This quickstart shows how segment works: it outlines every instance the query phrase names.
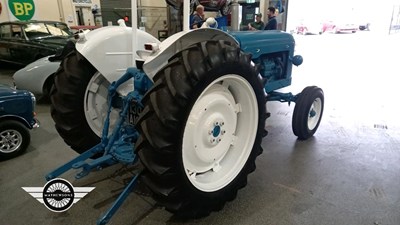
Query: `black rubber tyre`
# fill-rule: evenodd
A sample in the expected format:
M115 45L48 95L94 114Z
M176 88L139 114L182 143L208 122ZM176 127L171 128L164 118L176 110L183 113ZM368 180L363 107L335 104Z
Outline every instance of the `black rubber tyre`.
M324 106L324 94L321 88L314 86L310 86L305 88L304 88L297 98L296 103L293 114L292 121L292 129L294 134L301 140L305 140L309 138L314 135L319 126L320 122L322 118Z
M73 50L63 59L54 77L54 84L50 94L51 106L51 114L55 123L55 127L59 134L70 147L78 153L82 153L100 142L100 138L92 131L86 120L84 112L84 102L85 92L89 82L96 70L90 63L75 50Z
M209 41L196 44L176 54L162 70L158 72L154 78L155 85L143 98L144 109L139 118L137 126L141 135L135 147L139 157L145 168L142 178L144 182L153 193L154 199L168 210L180 218L197 218L209 215L210 212L221 210L226 202L235 199L238 190L247 185L247 175L255 170L255 161L257 156L262 153L261 142L265 124L266 114L266 108L264 91L262 83L257 74L249 56L240 51L239 47L223 41ZM208 85L227 74L237 75L245 79L256 96L254 101L256 106L254 112L258 116L254 128L254 142L250 142L250 152L248 158L244 157L243 167L238 167L238 174L226 185L214 191L203 191L193 185L186 174L183 158L183 136L189 115L196 101Z
M27 148L30 142L30 134L28 128L21 123L21 122L10 120L8 121L4 121L0 122L0 158L1 160L5 159L9 159L17 156L23 153Z
M50 96L50 92L51 94L52 87L54 83L54 74L53 74L49 76L46 80L43 86L43 96L41 97L44 97L49 98Z

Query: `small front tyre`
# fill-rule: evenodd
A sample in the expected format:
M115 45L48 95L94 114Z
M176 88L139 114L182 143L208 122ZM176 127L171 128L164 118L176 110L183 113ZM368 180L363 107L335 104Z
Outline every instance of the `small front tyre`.
M313 136L317 129L320 123L322 117L324 105L324 94L321 88L314 86L311 86L304 88L297 98L296 103L293 114L292 121L292 129L294 134L301 140L305 140Z
M17 121L5 121L0 123L0 160L13 158L23 153L27 148L30 142L30 135L29 131L26 126L21 123Z

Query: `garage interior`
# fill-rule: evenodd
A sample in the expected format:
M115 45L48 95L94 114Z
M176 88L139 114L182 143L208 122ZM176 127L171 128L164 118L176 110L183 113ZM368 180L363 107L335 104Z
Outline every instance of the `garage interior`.
M224 208L205 218L181 221L155 203L146 191L139 188L131 193L109 224L145 225L162 224L244 224L299 225L307 224L400 225L400 108L397 103L398 89L397 75L400 47L399 34L373 31L359 32L353 34L295 35L296 53L303 56L304 64L293 68L292 85L283 90L298 94L306 86L317 85L324 90L325 104L322 120L317 132L309 140L299 141L292 131L292 115L295 104L267 103L267 109L271 114L264 125L269 134L262 140L263 153L256 160L257 169L249 175L247 186L239 191L236 199L225 204ZM88 177L78 180L74 178L76 171L70 171L62 176L76 187L95 187L95 189L68 210L60 213L51 212L22 189L22 187L43 187L46 181L44 176L50 171L77 156L57 133L50 112L50 102L39 100L36 107L37 117L40 122L40 128L31 131L31 144L23 155L16 158L0 162L0 220L2 224L84 225L94 224L112 204L129 181L135 168L116 165L91 173ZM18 68L8 65L0 64L0 84L13 85L12 76Z

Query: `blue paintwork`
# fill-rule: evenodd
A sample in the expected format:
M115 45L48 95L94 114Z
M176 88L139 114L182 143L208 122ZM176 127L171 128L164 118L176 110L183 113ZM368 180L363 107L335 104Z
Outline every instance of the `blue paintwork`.
M301 64L303 60L301 56L294 56L295 40L291 34L276 30L272 31L243 31L229 32L239 43L241 50L251 54L253 62L260 67L260 74L263 78L265 82L265 91L269 94L274 92L274 96L267 99L270 101L287 101L292 99L285 94L281 95L277 95L276 89L277 90L291 85L292 64L297 66ZM275 61L280 58L276 56L277 52L281 57L282 61ZM283 67L277 66L278 65L283 65Z
M124 201L132 191L142 171L138 171L135 176L131 179L130 183L125 187L123 191L119 196L117 199L109 209L103 216L102 218L98 220L97 225L104 225L108 223L112 217L123 203Z
M53 179L71 169L82 169L75 177L79 179L87 175L93 170L103 168L118 163L129 165L137 162L134 145L139 138L139 134L132 122L128 118L129 110L136 106L138 111L144 108L140 101L146 92L152 87L153 83L142 71L135 68L128 68L127 72L118 80L112 83L109 88L108 97L108 107L107 116L104 124L102 138L100 143L87 151L51 172L46 177L47 181ZM129 92L127 96L122 97L122 108L112 134L108 135L110 119L110 114L112 109L113 101L117 93L116 91L119 86L134 77L134 91ZM132 190L141 172L139 171L132 179L111 207L96 224L106 224L119 208ZM89 159L98 154L104 155L94 160Z
M213 137L218 137L221 131L221 127L218 125L216 125L213 130L212 135L213 133Z
M53 179L71 169L83 169L76 176L77 179L87 175L90 171L117 163L132 164L137 161L134 151L134 143L139 139L139 132L134 128L135 119L128 118L128 112L133 108L138 112L144 108L141 102L143 97L153 85L152 81L140 70L135 68L129 68L125 74L118 80L110 85L108 100L109 104L107 116L104 125L102 138L100 143L69 162L50 173L46 177L47 180ZM301 56L294 56L294 49L295 43L292 35L279 31L258 31L242 32L229 32L239 43L243 51L252 55L252 60L260 69L260 74L266 83L265 88L267 94L267 101L295 102L298 96L291 93L282 93L276 92L277 89L291 85L291 78L292 64L299 65L303 62ZM134 77L134 90L122 98L123 103L119 118L113 130L112 134L108 135L109 125L109 118L116 95L116 91L119 86ZM99 221L97 224L106 224L116 212L133 188L140 174L140 171L133 178L111 207ZM223 132L217 123L211 132L213 137L217 137ZM88 161L89 158L100 153L104 155L96 159Z
M82 169L75 177L78 179L88 175L92 170L101 168L118 163L128 164L132 164L136 162L136 156L134 153L134 143L138 140L139 134L133 124L128 121L128 116L129 110L132 104L139 108L143 108L141 101L144 95L152 85L152 81L141 71L135 68L129 68L125 74L118 80L112 83L109 88L108 99L108 107L107 116L104 124L101 141L100 143L63 165L46 175L46 179L49 180L53 179L71 169ZM135 78L134 83L134 90L122 98L123 104L119 117L113 130L111 135L108 134L110 119L109 117L112 109L113 100L117 93L116 91L119 86L131 78ZM96 154L103 154L103 156L93 160L88 160Z
M242 51L247 52L252 54L253 59L259 58L263 54L271 53L283 51L290 51L292 57L294 52L295 40L291 34L276 30L273 31L243 31L229 32L239 43Z
M6 85L0 84L0 121L9 120L16 120L22 122L27 128L32 129L37 122L34 117L35 98L29 91L23 90L16 90L16 89Z

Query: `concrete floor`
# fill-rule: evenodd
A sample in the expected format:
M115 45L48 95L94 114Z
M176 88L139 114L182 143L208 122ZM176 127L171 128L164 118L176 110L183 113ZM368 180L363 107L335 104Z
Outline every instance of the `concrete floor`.
M323 118L316 136L306 141L298 141L291 131L291 118L294 104L267 103L271 114L266 127L270 134L263 139L264 153L257 158L257 170L249 176L248 185L238 193L237 199L227 204L221 211L199 220L188 221L184 224L211 225L216 224L327 225L331 224L350 225L400 225L400 128L398 98L398 87L400 40L399 35L386 36L367 32L354 34L328 34L320 36L296 36L298 54L304 55L304 64L293 71L293 85L286 90L298 93L307 85L318 85L325 91L325 109ZM56 213L50 211L24 191L21 187L43 187L45 174L70 159L77 155L64 144L55 130L49 111L49 103L39 103L37 109L41 127L32 131L32 142L26 153L14 159L0 162L0 224L9 225L37 224L48 225L81 225L93 224L111 204L122 189L129 173L118 174L114 173L118 166L92 173L85 179L75 181L73 172L67 173L64 178L72 182L74 186L91 186L96 188L66 212ZM183 224L173 219L172 214L156 206L152 198L131 194L109 224L143 225L148 224ZM0 67L0 83L10 83L14 69Z

